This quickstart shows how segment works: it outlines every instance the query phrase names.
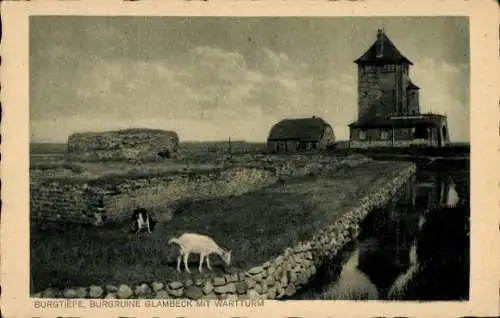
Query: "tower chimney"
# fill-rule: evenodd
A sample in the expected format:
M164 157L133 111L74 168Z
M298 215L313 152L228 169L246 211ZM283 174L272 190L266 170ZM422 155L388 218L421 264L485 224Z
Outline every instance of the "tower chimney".
M376 54L376 57L382 57L383 55L383 38L384 30L382 29L378 29L377 34Z

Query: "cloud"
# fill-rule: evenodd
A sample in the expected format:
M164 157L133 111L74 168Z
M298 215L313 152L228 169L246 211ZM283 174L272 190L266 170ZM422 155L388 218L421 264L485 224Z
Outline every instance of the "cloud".
M265 141L271 125L285 117L321 116L333 126L338 139L348 139L348 124L356 118L357 106L356 73L354 68L346 72L327 64L322 74L314 73L308 64L283 53L264 47L257 49L250 65L245 57L236 49L231 50L208 46L196 46L173 58L140 60L127 58L106 58L80 59L62 47L55 47L43 54L47 56L62 56L51 60L32 73L32 83L31 128L34 139L65 141L70 133L77 131L98 131L140 126L176 130L182 140L212 140L232 138L253 141ZM463 81L468 70L465 66L439 62L428 58L416 62L412 69L412 78L421 88L421 103L423 109L446 113L450 116L449 120L451 136L459 140L468 139L468 108L464 101L464 96L468 96L468 92L457 91L457 81Z
M470 127L469 119L470 115L469 104L468 100L469 96L468 84L469 78L469 69L467 64L452 64L445 61L439 61L429 58L425 58L420 60L414 61L414 65L411 70L411 78L420 88L420 103L422 112L431 112L445 114L448 116L448 122L451 141L469 141Z
M45 107L53 112L33 111L32 116L32 129L35 138L65 140L72 131L117 129L136 125L155 126L182 131L183 138L227 138L229 134L235 134L234 138L264 140L272 123L287 113L293 115L293 110L306 103L308 98L302 75L297 73L290 62L286 68L281 68L289 58L283 54L276 55L267 49L261 61L262 68L249 69L242 55L235 51L206 47L195 47L179 60L174 62L165 60L135 61L124 59L94 59L92 63L82 62L71 77L71 85L62 78L69 70L58 67L50 68L48 72L38 72L33 79L34 110ZM54 95L49 93L58 90L60 94ZM58 48L54 52L63 52ZM58 136L51 138L52 133ZM58 89L55 81L60 84Z
M75 53L71 50L62 45L53 45L55 46L48 47L43 49L38 52L36 52L38 57L55 59L64 58L70 57L75 55Z
M90 62L80 62L71 77L70 83L65 83L61 75L68 71L55 68L48 72L35 76L35 103L42 102L59 111L51 112L36 112L31 124L34 138L65 140L70 133L76 131L119 129L138 125L142 126L177 130L183 139L225 139L230 135L235 139L259 140L264 141L272 124L284 117L319 116L328 116L335 110L341 97L352 93L353 76L343 76L324 80L315 78L310 72L306 64L293 61L284 53L263 48L258 51L255 65L251 69L240 52L205 46L197 46L174 60L160 60L136 61L128 59L94 59ZM61 83L65 94L51 95L50 91L55 89L52 84L55 79ZM63 52L60 48L54 52Z

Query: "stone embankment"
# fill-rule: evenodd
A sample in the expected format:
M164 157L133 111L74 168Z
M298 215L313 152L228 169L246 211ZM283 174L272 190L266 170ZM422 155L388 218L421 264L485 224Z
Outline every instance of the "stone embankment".
M383 206L404 187L405 183L414 175L416 168L412 163L395 162L392 174L382 176L371 185L366 195L358 200L356 205L344 213L332 224L328 224L310 239L285 249L282 254L260 265L237 273L225 275L204 280L200 279L181 281L159 281L139 284L135 286L119 285L112 285L69 288L63 290L47 289L33 296L36 297L53 298L57 297L72 298L105 298L109 299L146 298L164 299L169 298L212 299L278 299L292 295L309 281L316 272L316 269L333 256L349 242L357 237L360 232L360 222L375 208Z

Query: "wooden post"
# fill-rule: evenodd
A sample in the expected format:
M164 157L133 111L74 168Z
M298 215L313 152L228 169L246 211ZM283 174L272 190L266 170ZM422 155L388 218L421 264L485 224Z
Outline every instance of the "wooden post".
M395 143L395 134L394 125L391 125L392 135L392 139L391 137L392 141L392 147L394 147Z

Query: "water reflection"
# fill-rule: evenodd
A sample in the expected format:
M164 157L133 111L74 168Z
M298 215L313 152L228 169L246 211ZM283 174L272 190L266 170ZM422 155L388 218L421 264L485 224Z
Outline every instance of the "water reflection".
M346 248L340 256L325 267L319 270L314 280L292 299L362 299L366 300L381 299L429 299L468 298L468 240L464 240L465 232L464 224L468 219L468 169L448 171L435 166L434 169L420 170L397 194L386 207L372 212L362 224L362 231L356 243ZM439 271L448 271L445 262L450 266L460 267L463 271L455 272L456 277L445 278ZM445 295L449 288L453 288L446 279L456 280L450 284L457 284L458 275L462 278L461 286L457 287L454 295ZM437 284L442 286L442 290L431 295ZM425 285L425 280L430 281Z

